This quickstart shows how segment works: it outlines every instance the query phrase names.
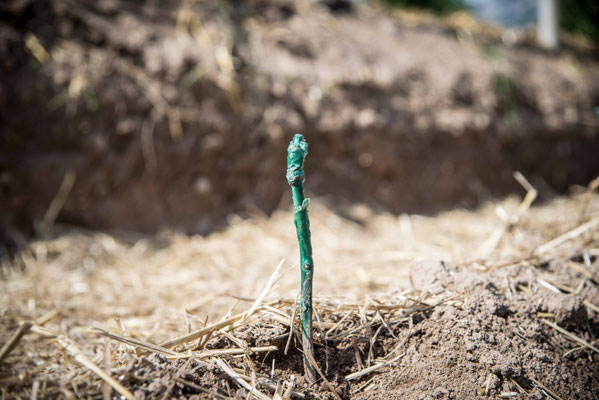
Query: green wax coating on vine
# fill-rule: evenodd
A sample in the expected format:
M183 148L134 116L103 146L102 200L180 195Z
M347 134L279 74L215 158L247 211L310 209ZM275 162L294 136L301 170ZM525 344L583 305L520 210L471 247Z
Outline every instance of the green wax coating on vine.
M300 305L302 325L302 334L312 342L312 285L314 264L313 263L310 228L308 214L309 199L304 198L304 192L303 183L305 179L304 169L304 163L308 150L308 145L303 136L297 133L288 146L287 171L286 177L292 189L292 195L294 207L294 221L296 228L300 250L301 282L301 292Z

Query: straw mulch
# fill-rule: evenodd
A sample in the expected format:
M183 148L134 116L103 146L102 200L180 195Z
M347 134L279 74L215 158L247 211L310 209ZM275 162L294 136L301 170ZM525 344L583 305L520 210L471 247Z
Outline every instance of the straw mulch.
M112 398L119 395L123 398L248 398L271 399L304 398L490 398L591 398L598 388L599 284L599 196L593 194L596 184L571 196L532 206L537 192L522 179L528 195L487 204L477 211L452 210L435 217L412 215L393 216L358 205L337 214L318 200L310 207L315 263L315 343L319 382L310 386L303 380L297 312L297 246L291 211L277 211L270 217L258 215L244 220L231 215L229 229L204 237L190 237L171 232L150 236L55 227L53 235L33 241L13 257L3 259L0 295L0 343L7 343L0 352L0 390L3 398Z

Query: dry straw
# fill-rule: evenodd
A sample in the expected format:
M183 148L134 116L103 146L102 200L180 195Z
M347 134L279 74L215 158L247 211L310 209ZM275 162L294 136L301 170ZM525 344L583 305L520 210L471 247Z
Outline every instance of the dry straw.
M249 398L286 399L303 397L304 383L279 369L279 360L272 376L262 373L258 362L273 354L281 358L287 345L287 357L302 357L293 346L301 341L301 321L295 297L297 281L272 270L279 260L295 251L297 236L289 227L290 213L279 211L269 219L259 217L233 222L229 230L204 238L169 235L167 247L161 244L162 237L114 236L103 233L68 231L53 238L32 242L10 262L2 258L3 278L0 282L0 306L8 323L0 325L1 334L8 341L0 352L4 374L0 379L0 387L19 397L100 397L106 385L125 399L142 384L137 378L142 360L152 359L147 354L159 354L164 366L181 365L172 377L169 395L174 395L177 387L217 399L231 398L240 387ZM352 395L377 387L380 375L398 371L408 360L410 347L419 337L409 335L411 317L427 318L428 311L443 304L461 305L465 297L450 291L417 292L404 285L408 281L407 263L423 254L452 261L466 268L494 271L511 266L529 272L531 280L506 286L506 293L571 293L582 297L587 309L596 312L599 308L592 297L584 297L589 286L595 285L599 248L599 198L587 189L581 197L568 197L530 208L525 201L511 199L491 204L475 212L452 211L433 218L418 216L402 217L404 227L408 218L410 229L400 229L397 216L350 210L354 218L368 216L367 230L339 216L317 201L310 208L319 263L331 271L315 284L321 291L341 296L312 300L321 320L315 322L314 343L331 347L342 341L350 346L354 337L363 338L365 347L346 376L334 377L323 362L316 372L323 385L310 388L318 395L335 396L339 379L344 378ZM565 363L573 352L599 352L595 342L584 338L585 330L567 330L550 320L549 312L540 319L550 334L563 336L574 343L561 354ZM275 326L278 334L262 346L243 344L243 331ZM232 395L191 378L216 370L233 390ZM559 400L563 390L550 384L550 378L540 375L527 377L549 396ZM383 336L397 344L382 357L366 356L373 344L379 345ZM486 257L467 264L472 254L499 229L503 235L486 248ZM522 396L519 391L499 393L483 386L482 393L507 398ZM217 319L231 308L231 297L229 292L242 302L221 320ZM120 318L122 327L113 334L115 316ZM541 263L554 263L561 268L538 268ZM498 205L506 211L507 219L497 216ZM107 350L106 339L120 344ZM587 362L587 357L579 357L577 363ZM345 233L341 241L337 232Z

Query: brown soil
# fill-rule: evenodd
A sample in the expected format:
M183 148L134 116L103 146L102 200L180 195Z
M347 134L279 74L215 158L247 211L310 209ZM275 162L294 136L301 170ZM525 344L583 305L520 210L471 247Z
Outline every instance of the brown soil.
M343 377L360 370L353 344L356 343L362 364L367 362L373 332L379 330L380 324L373 323L352 334L351 338L331 339L317 345L318 361L338 394L345 399L457 399L496 398L505 393L520 393L509 398L551 399L548 389L562 398L596 399L599 373L597 362L589 362L588 353L572 353L563 358L571 344L538 321L537 313L550 311L574 322L566 325L578 333L591 335L597 332L597 319L586 329L581 327L590 322L581 297L565 295L536 295L532 300L528 294L515 295L509 300L489 281L480 280L480 284L463 304L437 306L434 311L414 315L410 321L397 322L392 319L385 321L393 328L380 330L371 352L375 358L391 355L404 357L390 365L351 383ZM303 381L302 354L296 350L286 355L281 351L253 358L259 376L269 376L274 361L276 379L287 381L292 374L300 378L295 389L305 394L306 398L335 399L323 382L311 387ZM172 384L173 376L181 371L182 361L174 363L158 356L139 361L134 368L141 368L140 373L150 372L152 378L141 384L136 394L139 398L159 398ZM234 334L251 345L278 344L281 349L286 343L279 339L286 330L283 326L264 328L273 325L271 321L251 326ZM222 371L209 367L201 373L188 373L196 364L186 365L182 377L207 389L230 387L220 392L229 394L237 392ZM181 384L170 396L186 398L199 391ZM217 347L236 345L222 340ZM244 361L232 362L235 366L244 369ZM352 322L357 326L360 319L356 316ZM332 322L340 320L343 315L337 315Z
M585 184L599 172L599 123L593 111L599 100L599 69L593 48L566 46L559 54L548 54L534 48L525 36L509 47L475 23L450 23L428 18L419 22L401 15L393 16L371 7L355 6L343 12L310 2L297 3L285 0L211 3L169 2L168 6L124 1L11 1L0 4L0 191L0 225L6 240L19 241L19 230L28 233L40 222L67 171L75 171L77 178L58 220L90 227L154 232L165 227L203 235L222 225L232 213L247 215L257 209L270 214L288 191L282 172L286 145L293 132L302 131L312 147L308 169L311 193L329 199L338 209L358 201L394 213L432 213L458 206L473 207L492 197L504 195L518 189L511 176L513 170L520 170L549 196L566 190L570 184Z
M599 320L588 316L583 300L586 296L599 300L599 291L595 285L580 295L545 293L531 293L533 270L521 267L509 268L487 276L469 272L460 272L460 268L443 262L414 265L411 276L426 288L436 287L454 291L456 279L466 294L460 302L439 305L428 311L412 314L408 319L385 315L389 330L374 318L361 329L340 338L317 341L318 360L329 380L341 398L364 399L441 399L518 398L537 399L558 398L595 399L599 389L597 356L584 351L569 351L573 345L539 320L539 313L548 313L557 324L583 336L595 337L599 331ZM285 356L280 350L265 356L253 357L258 375L268 377L274 364L274 377L287 381L291 375L300 376L297 388L309 399L335 399L323 381L313 387L303 382L302 354L296 350ZM183 361L175 363L159 357L141 360L136 366L153 376L135 392L138 398L159 398L170 387L170 396L185 398L199 392L182 384L172 392L172 377L181 373ZM251 346L275 344L281 349L285 347L285 327L266 320L233 332ZM220 370L208 367L205 373L197 374L183 372L182 377L205 388L222 388L221 393L230 395L237 391L225 383L228 379ZM343 378L361 369L357 363L368 363L370 351L375 359L402 355L401 360L351 383ZM343 327L361 326L359 315L353 315ZM338 322L345 314L325 314L327 322ZM221 341L215 347L235 346L234 342ZM505 282L516 287L516 292L503 285L496 286L497 282ZM193 370L194 364L184 366L183 371ZM243 370L244 361L232 363ZM385 304L394 304L393 298L388 298Z
M317 201L312 206L316 269L316 359L327 379L341 399L480 399L484 398L595 399L599 388L597 353L599 330L599 196L582 195L531 208L491 249L484 243L506 225L493 211L503 207L509 216L517 212L518 202L512 199L492 204L476 212L454 211L433 217L377 215L367 208L353 209L354 222L340 217ZM229 229L205 238L176 235L142 236L66 230L51 239L32 242L12 262L2 261L4 278L0 284L0 338L4 343L22 321L42 318L43 330L26 335L0 366L0 387L5 397L29 397L37 384L37 395L50 398L97 397L103 392L103 381L79 363L72 352L66 352L51 335L60 335L77 344L83 354L107 371L138 398L245 398L248 393L217 365L218 358L256 382L256 388L271 398L278 382L286 385L295 377L295 391L310 399L336 398L322 380L311 386L304 381L296 320L288 355L284 355L299 275L296 271L284 274L263 304L272 305L225 332L217 331L193 359L169 360L165 354L151 354L103 337L88 327L95 326L149 343L161 343L216 322L227 312L236 314L249 308L248 302L234 299L258 296L280 256L295 257L296 248L291 212L277 212L274 216L231 221ZM276 346L276 350L237 356L216 356L208 350L245 348L249 346ZM540 252L540 246L577 227L588 226L572 237ZM387 364L356 379L346 379L348 375L381 363ZM197 339L173 347L184 356ZM412 261L427 255L427 259L439 257L448 261ZM576 335L578 343L565 335Z

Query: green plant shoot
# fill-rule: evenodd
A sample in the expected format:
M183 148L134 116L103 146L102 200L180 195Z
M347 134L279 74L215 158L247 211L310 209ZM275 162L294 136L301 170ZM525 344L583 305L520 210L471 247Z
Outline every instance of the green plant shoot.
M298 237L300 253L301 287L300 308L301 312L303 352L314 357L312 330L312 285L314 265L312 255L311 237L308 214L309 199L305 198L303 184L305 179L304 168L304 163L308 150L308 144L301 134L296 134L289 145L288 150L286 178L292 189L292 194L294 209L294 221ZM316 372L308 357L304 355L304 364L306 379L310 384L316 380Z

